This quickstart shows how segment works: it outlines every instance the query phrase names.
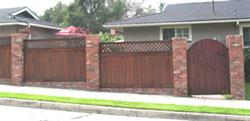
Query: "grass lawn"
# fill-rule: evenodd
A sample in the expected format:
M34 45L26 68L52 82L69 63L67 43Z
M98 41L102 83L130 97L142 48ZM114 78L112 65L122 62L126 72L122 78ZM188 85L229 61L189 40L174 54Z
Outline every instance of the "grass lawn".
M249 100L250 100L250 83L247 83L246 86L246 99Z
M80 98L64 97L50 96L40 95L28 94L16 93L0 92L0 98L12 98L19 99L34 100L41 101L58 102L62 103L79 104L89 105L104 106L118 107L125 108L143 109L150 110L172 111L181 112L192 112L205 113L222 114L241 115L246 115L250 116L250 110L246 109L225 108L218 107L198 106L177 105L171 104L166 104L148 103L138 102L118 101L110 100L94 99Z

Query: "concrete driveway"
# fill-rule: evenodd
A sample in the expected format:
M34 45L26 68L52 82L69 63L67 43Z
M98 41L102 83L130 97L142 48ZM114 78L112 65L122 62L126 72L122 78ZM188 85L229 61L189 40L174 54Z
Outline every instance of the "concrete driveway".
M0 120L3 121L104 121L102 120L111 121L156 121L181 121L179 120L174 120L160 119L140 118L135 117L115 116L107 115L93 114L83 113L67 112L63 111L47 110L42 109L22 108L18 107L2 106L0 104L0 115L1 113Z

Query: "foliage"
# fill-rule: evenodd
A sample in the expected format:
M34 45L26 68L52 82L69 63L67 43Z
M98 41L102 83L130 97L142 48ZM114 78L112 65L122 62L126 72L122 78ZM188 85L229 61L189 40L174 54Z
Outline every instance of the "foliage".
M110 35L109 33L105 32L100 32L99 35L102 43L103 42L114 42L118 40L122 40L123 38L123 36L121 35Z
M126 2L127 8L127 10L124 17L127 18L134 17L143 16L151 14L156 13L156 10L152 8L152 6L151 5L147 7L142 7L142 5L144 2L144 0L137 0L133 2L133 1Z
M28 100L43 101L56 102L74 104L90 105L103 106L119 107L124 108L140 109L153 110L166 111L187 112L207 113L218 114L242 115L250 116L250 110L248 109L228 108L220 107L200 106L193 106L183 105L167 104L155 103L135 102L124 101L110 100L97 99L81 98L66 97L52 96L38 95L32 94L12 93L4 92L0 92L0 98L6 98L23 99Z
M246 99L249 100L250 100L250 83L246 83Z
M249 82L250 82L250 48L246 48L244 52L245 58L245 73L246 81Z
M42 17L43 20L53 22L51 23L55 23L62 26L65 26L64 18L65 14L67 11L67 7L64 3L63 5L62 2L58 2L56 6L45 11L44 15Z
M46 11L42 18L47 21L49 21L60 25L67 26L72 25L87 28L93 33L98 33L101 31L107 31L103 26L104 23L116 20L125 19L132 17L139 16L141 16L151 14L156 12L157 11L150 6L146 7L142 7L141 3L142 4L145 0L138 0L134 2L129 1L125 0L74 0L74 2L69 5L65 5L60 2L54 7L47 10Z
M165 3L160 3L159 8L160 12L163 12L166 5Z

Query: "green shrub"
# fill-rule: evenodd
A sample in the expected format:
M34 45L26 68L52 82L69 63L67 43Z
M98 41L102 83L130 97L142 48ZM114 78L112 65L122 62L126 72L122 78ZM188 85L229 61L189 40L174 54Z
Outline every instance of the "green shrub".
M250 48L246 48L244 51L245 59L245 77L247 82L250 82Z
M114 42L118 40L122 40L123 38L123 36L121 35L111 35L108 33L100 32L99 35L102 43L103 42Z

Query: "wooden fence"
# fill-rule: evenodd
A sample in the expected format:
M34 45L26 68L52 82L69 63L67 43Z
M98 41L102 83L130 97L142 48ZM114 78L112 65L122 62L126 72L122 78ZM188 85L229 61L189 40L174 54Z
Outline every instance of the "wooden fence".
M85 45L85 41L81 39L77 38L73 39L63 39L41 40L25 40L24 43L24 49L25 47L24 56L24 75L25 81L47 81L66 82L71 81L69 82L80 81L85 81L86 79L85 75L86 58Z
M8 37L0 37L0 78L10 78L11 74L11 54L10 56L11 52L11 37L7 36Z
M226 37L226 46L217 41L209 39L201 40L195 43L188 49L186 39L174 38L170 41L125 42L113 43L99 43L99 39L98 35L87 35L86 42L82 39L77 38L57 39L24 40L26 34L13 34L12 37L0 38L0 83L4 80L8 81L13 85L43 86L52 87L80 89L95 90L112 90L133 92L148 93L174 94L176 96L183 96L204 94L230 94L236 99L244 99L245 93L243 63L243 41L241 36L235 36L231 35Z
M172 73L171 62L171 46L170 42L158 41L152 41L148 42L133 42L111 43L100 43L100 62L101 84L101 88L160 88L173 87Z

